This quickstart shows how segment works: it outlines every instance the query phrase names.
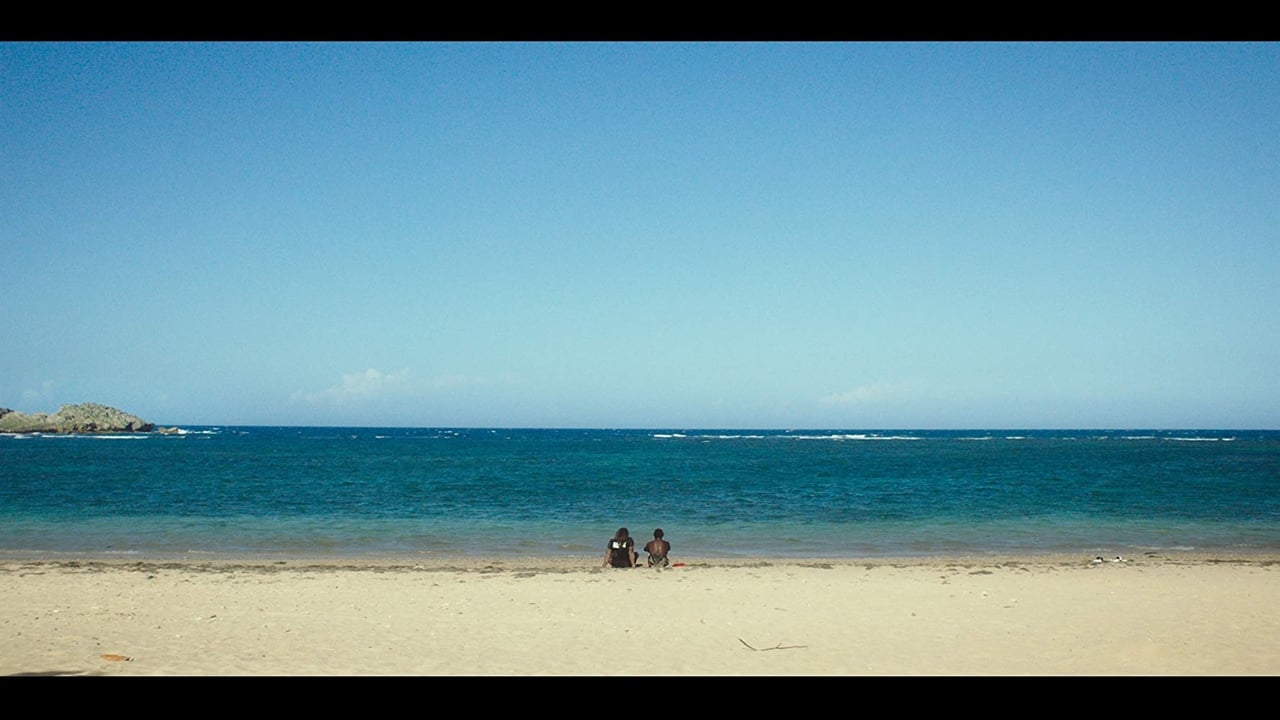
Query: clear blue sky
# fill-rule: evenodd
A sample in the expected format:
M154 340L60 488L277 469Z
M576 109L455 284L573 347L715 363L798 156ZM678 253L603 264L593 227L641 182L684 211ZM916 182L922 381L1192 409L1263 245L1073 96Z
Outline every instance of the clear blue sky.
M64 403L103 402L161 424L226 424L722 428L1280 428L1280 44L1274 43L491 43L0 43L0 407L50 413Z

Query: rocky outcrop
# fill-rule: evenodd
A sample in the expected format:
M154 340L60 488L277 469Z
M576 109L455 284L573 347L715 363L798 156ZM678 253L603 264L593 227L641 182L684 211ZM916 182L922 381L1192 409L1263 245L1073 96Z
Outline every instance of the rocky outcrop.
M64 405L54 414L37 413L29 414L0 408L0 432L23 433L51 433L58 434L126 432L150 432L155 430L155 425L118 409L95 403L84 403L72 405Z

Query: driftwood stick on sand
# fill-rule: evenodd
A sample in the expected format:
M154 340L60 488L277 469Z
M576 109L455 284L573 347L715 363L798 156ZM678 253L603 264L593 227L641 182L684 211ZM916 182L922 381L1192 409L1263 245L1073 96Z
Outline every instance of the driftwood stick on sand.
M740 637L739 641L745 646L753 651L764 651L780 649L795 649L808 647L804 645L798 645L784 646L780 643L772 647L758 649L753 647Z

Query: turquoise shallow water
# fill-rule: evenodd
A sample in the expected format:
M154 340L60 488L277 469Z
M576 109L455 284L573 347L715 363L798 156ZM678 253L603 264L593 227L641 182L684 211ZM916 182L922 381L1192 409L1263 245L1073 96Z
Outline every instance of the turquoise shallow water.
M599 554L617 526L626 526L642 542L660 525L673 545L673 557L866 557L912 555L1033 553L1130 554L1153 550L1280 551L1280 431L1094 431L784 431L187 427L182 435L60 436L0 435L0 554L147 556L265 555L316 556L585 555Z

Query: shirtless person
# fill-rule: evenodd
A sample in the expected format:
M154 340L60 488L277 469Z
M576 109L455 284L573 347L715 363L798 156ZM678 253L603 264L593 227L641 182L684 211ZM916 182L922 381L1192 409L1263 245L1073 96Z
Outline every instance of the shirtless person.
M668 554L671 546L669 542L664 539L664 534L663 530L659 528L654 530L653 537L644 547L645 552L648 553L647 565L651 567L665 567L669 566Z

